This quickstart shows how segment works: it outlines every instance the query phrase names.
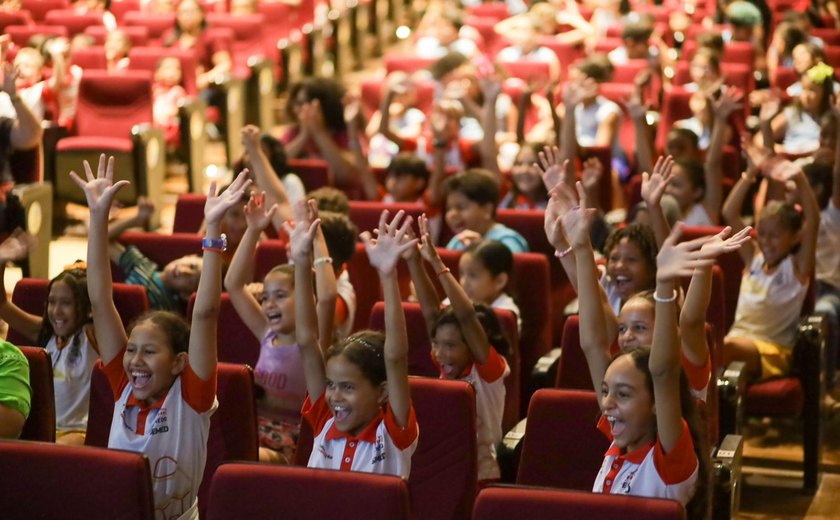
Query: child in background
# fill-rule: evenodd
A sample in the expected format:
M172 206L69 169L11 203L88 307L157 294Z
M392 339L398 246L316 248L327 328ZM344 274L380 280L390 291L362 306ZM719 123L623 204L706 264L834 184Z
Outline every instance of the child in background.
M373 113L369 121L365 132L370 140L369 147L371 151L369 160L371 167L385 167L399 151L399 143L407 139L416 139L420 134L426 121L426 115L416 107L417 101L416 83L406 72L396 71L388 75L385 81L384 90L379 109ZM345 113L345 118L349 125L350 121Z
M3 278L7 262L25 259L34 245L34 238L19 230L0 244L0 317L32 344L44 348L52 361L56 419L56 443L83 445L87 427L91 376L94 365L99 358L99 352L90 318L91 308L87 293L87 274L84 268L72 268L64 271L50 281L43 316L38 316L27 313L8 300Z
M506 309L512 311L516 317L518 329L521 333L521 311L508 291L508 287L513 271L513 255L505 245L495 240L483 240L471 244L463 253L459 260L459 283L471 301L486 305L494 309ZM444 305L449 304L448 300L444 301Z
M201 258L196 255L188 255L168 263L163 269L147 257L134 245L125 246L118 241L121 234L132 227L145 227L154 212L154 206L142 197L138 202L137 212L134 216L115 221L108 226L108 247L111 261L118 266L124 275L125 283L140 285L146 289L150 309L169 311L184 315L191 296L198 288L202 265Z
M169 150L173 150L180 145L180 135L179 114L180 106L187 98L187 93L181 84L182 80L181 61L176 57L165 57L160 59L156 68L152 87L153 103L153 119L155 126L163 129L165 142Z
M484 170L472 169L457 174L448 178L443 187L446 203L445 221L455 235L446 246L447 249L464 250L473 242L483 240L497 240L510 249L512 253L528 252L529 248L526 240L516 231L495 221L495 214L499 199L499 185L491 173Z
M31 410L31 397L30 370L28 361L24 354L16 347L10 343L0 340L0 439L18 439Z
M738 299L734 322L725 339L723 353L724 367L732 361L745 361L746 374L753 380L788 374L791 354L795 342L797 325L815 262L816 243L820 219L819 208L813 192L802 170L788 161L753 165L750 160L748 169L735 186L724 204L722 214L726 222L738 231L744 227L741 211L745 199L761 168L766 175L784 183L792 182L800 196L801 210L789 204L773 201L765 206L757 219L758 243L739 251L745 266Z
M25 104L40 122L44 119L46 106L42 95L46 84L43 78L44 59L36 49L26 47L20 49L14 59L13 66L16 73L16 88L18 94ZM0 116L15 119L17 114L8 94L4 93L0 98ZM4 45L4 49L0 53L0 57L4 58L9 39L4 42L0 41L0 45Z
M113 198L128 181L113 182L113 157L109 158L107 170L103 154L95 176L85 161L86 181L71 171L71 177L84 190L91 216L88 246L88 257L91 276L88 285L98 345L101 349L102 367L109 381L115 402L108 447L144 453L148 457L152 468L168 468L163 474L154 472L152 482L155 512L167 518L198 518L197 493L204 474L211 415L216 411L217 325L221 295L221 250L225 248L220 229L220 221L226 209L238 203L250 181L241 173L227 191L217 196L215 182L211 184L205 207L207 234L203 242L202 272L191 324L180 316L166 311L152 311L137 319L127 334L113 301L107 238L107 224Z
M293 460L300 428L300 410L306 396L306 387L303 375L303 367L296 339L294 266L278 264L264 277L262 295L259 300L246 288L254 268L254 252L261 234L271 221L276 205L265 211L263 195L253 195L245 210L248 227L224 280L231 302L242 320L260 342L260 355L254 370L255 383L263 390L263 395L257 400L260 461L289 464ZM318 323L332 327L336 296L335 279L322 233L318 230L314 243L317 254L315 266L319 316L323 308L330 314L321 318ZM327 330L327 337L332 337L331 330Z
M537 165L538 153L543 150L544 145L536 143L526 143L521 146L511 169L511 178L512 184L511 188L499 204L499 208L524 209L544 209L548 200L548 192L541 178L541 172Z
M107 69L112 72L127 70L129 65L129 61L128 54L131 47L131 41L127 35L121 30L115 30L108 33L105 39L104 47L107 63Z
M302 413L312 427L315 437L308 467L348 470L408 477L410 473L411 457L416 449L419 432L410 396L407 359L408 341L398 284L396 267L402 253L416 246L418 240L404 240L411 221L410 216L400 225L404 215L402 210L388 223L386 211L382 214L376 240L370 232L361 234L371 265L378 271L384 294L386 323L385 334L372 331L360 331L330 347L325 354L321 352L312 285L313 242L318 223L313 213L303 213L296 220L294 228L286 224L292 247L292 256L295 266L295 292L296 318L301 325L297 329L297 340L303 361L308 395ZM355 449L351 452L344 451L347 444Z
M504 411L506 389L503 381L510 373L510 368L503 356L507 354L508 345L494 312L483 305L462 286L441 260L432 242L426 218L421 216L419 229L421 238L420 254L438 275L447 297L446 308L441 309L437 295L423 267L412 270L412 275L421 275L414 283L427 289L418 291L421 307L432 341L432 356L442 379L455 379L468 382L476 390L476 399L478 454L478 480L485 483L500 479L500 471L496 458L496 445L502 440L502 419ZM508 275L500 274L496 280L506 281ZM462 280L469 277L462 266L461 270ZM505 247L497 243L499 249L506 251Z
M700 47L692 57L689 64L689 74L691 81L683 85L683 89L689 92L707 92L711 89L719 87L723 77L720 65L720 53L713 50L707 47Z

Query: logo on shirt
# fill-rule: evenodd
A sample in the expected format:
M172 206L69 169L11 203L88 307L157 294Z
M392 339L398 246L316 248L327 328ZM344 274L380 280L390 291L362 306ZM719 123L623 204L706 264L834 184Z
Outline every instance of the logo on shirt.
M328 460L332 460L333 456L327 450L324 444L319 445L319 452L324 459Z
M631 494L631 487L632 481L635 475L638 470L638 466L626 476L621 485L620 490L620 494Z
M157 416L153 422L151 430L150 435L154 435L160 433L165 433L169 431L169 428L167 424L167 419L166 408L161 408Z
M374 447L374 456L370 464L376 464L385 460L386 457L385 452L385 445L383 437L381 436L377 436Z

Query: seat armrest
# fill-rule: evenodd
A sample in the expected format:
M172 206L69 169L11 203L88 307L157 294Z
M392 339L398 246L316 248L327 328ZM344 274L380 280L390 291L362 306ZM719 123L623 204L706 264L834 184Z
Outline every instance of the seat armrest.
M497 461L500 467L502 481L512 483L516 481L522 446L524 439L526 428L527 419L522 419L508 432L504 436L501 442L497 448Z
M166 152L163 131L147 123L136 125L132 128L132 139L134 143L135 164L137 164L138 194L143 195L153 201L162 201L165 167L165 156ZM160 212L153 212L150 223L151 229L155 229L160 226Z
M28 260L28 266L24 267L24 276L36 278L49 278L49 254L53 221L53 191L52 184L48 182L15 185L13 192L19 199L24 210L26 230L36 238L37 244L30 254Z
M543 388L550 388L554 387L556 379L557 369L562 350L561 348L554 348L539 358L532 369L528 383L529 388L532 393L538 389Z
M206 101L196 97L185 100L179 107L180 157L187 165L188 169L189 189L190 193L203 193L206 141Z
M800 322L792 366L801 383L804 395L802 415L803 435L803 488L809 492L815 492L819 488L823 427L822 417L824 398L826 390L826 372L824 368L828 322L823 315L809 315Z
M719 429L721 435L734 434L740 434L743 421L743 401L746 390L747 382L744 362L736 361L729 364L717 381L719 405Z
M225 142L227 157L227 166L229 167L241 157L243 150L241 139L241 131L245 124L245 96L246 84L245 80L233 77L228 77L213 84L224 92L225 101L223 109L224 113L224 120L226 125Z
M739 435L726 435L719 446L714 451L712 457L713 479L714 483L713 490L713 512L712 519L717 520L727 520L736 516L739 510L740 502L741 475L743 448L743 438Z
M265 57L252 57L247 61L252 73L247 81L245 94L246 98L246 114L245 119L247 123L257 125L265 132L271 131L275 124L274 110L275 84L273 63Z

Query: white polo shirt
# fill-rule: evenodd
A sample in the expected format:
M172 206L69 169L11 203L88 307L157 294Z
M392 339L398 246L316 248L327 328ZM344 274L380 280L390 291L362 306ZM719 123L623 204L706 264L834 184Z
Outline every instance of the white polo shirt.
M690 501L697 485L699 466L692 439L687 423L683 420L683 428L679 440L670 453L665 453L658 439L629 453L624 453L613 443L606 452L604 460L593 486L593 492L608 494L619 494L655 498L665 498L678 501L684 506ZM598 423L598 429L612 441L609 424L602 415Z
M357 437L336 429L333 415L323 395L313 404L307 396L301 413L312 427L315 435L313 447L308 464L310 468L336 469L398 476L407 479L410 473L412 456L417 447L419 432L413 404L410 408L407 425L403 428L398 425L388 404Z
M54 334L47 343L46 350L50 357L53 368L53 377L56 419L56 430L61 431L85 431L87 427L89 407L91 376L95 365L99 358L99 353L95 350L85 327L72 336L65 346L59 348L57 338ZM78 342L78 350L74 346L74 342Z
M165 396L150 406L136 400L122 365L122 352L104 368L116 401L108 447L144 453L150 460L156 517L171 519L198 519L197 495L204 473L211 416L219 406L216 397L216 372L203 382L192 370L188 363L181 375L177 377Z

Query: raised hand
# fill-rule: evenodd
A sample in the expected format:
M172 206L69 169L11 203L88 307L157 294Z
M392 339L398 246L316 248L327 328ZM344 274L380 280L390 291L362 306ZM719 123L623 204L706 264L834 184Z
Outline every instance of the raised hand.
M494 100L498 97L502 90L502 83L496 76L490 75L478 79L478 84L486 103L489 100Z
M2 68L3 76L2 91L8 94L9 98L13 98L17 95L16 82L18 72L10 63L3 63Z
M710 240L706 242L701 246L701 250L710 254L715 258L725 253L736 251L745 244L751 240L750 233L752 229L749 225L730 237L732 230L731 226L726 226L722 231L712 236Z
M417 242L415 242L415 246L407 249L403 252L401 256L403 260L409 261L420 258L419 241L417 235L414 231L413 227L409 227L403 239L404 242L411 241L417 239Z
M114 156L106 158L105 154L100 154L96 175L95 176L87 160L83 162L86 177L85 181L74 171L70 171L70 177L84 192L91 215L108 215L115 195L123 187L130 184L126 179L113 183Z
M247 188L252 182L248 177L250 172L245 168L236 178L225 191L217 195L217 187L215 181L211 183L204 209L205 219L208 224L218 224L227 210L238 204L242 204L241 200Z
M776 115L779 111L781 106L781 99L778 92L771 92L768 98L761 106L759 113L759 120L763 123L769 123Z
M716 99L712 96L708 96L707 98L715 116L720 120L725 120L733 112L742 108L743 93L736 89L730 88L725 91Z
M317 205L313 198L308 201L302 200L297 202L293 208L293 212L294 224L286 220L283 224L284 228L289 238L290 251L289 256L295 264L303 264L311 261L313 247L313 243L320 221L317 217Z
M138 198L137 207L138 211L137 216L142 222L147 223L149 222L155 211L155 206L153 202L146 197L142 196Z
M260 146L261 131L260 128L254 125L247 125L242 128L241 133L242 143L244 147L250 151L255 150Z
M0 244L0 262L16 261L21 260L27 257L36 244L36 238L18 227L9 237Z
M597 94L598 86L597 82L593 79L588 77L582 80L568 82L564 90L563 96L564 96L563 100L566 107L571 108L575 107L585 99L592 97Z
M539 164L535 165L540 169L542 181L549 192L558 185L565 182L565 174L568 164L568 160L561 163L562 156L559 147L555 146L546 146L543 151L538 153Z
M412 222L412 217L408 216L403 220L405 212L401 209L389 223L387 221L388 211L384 210L380 217L378 234L376 238L368 231L363 232L360 236L364 244L371 265L381 274L388 274L393 273L402 254L409 248L416 247L417 239L403 240Z
M423 259L434 265L435 261L439 260L439 255L432 240L427 217L425 213L423 213L418 221L420 234L420 253Z
M652 173L643 172L641 192L642 198L648 206L654 207L659 205L662 197L668 185L672 179L672 170L674 162L673 157L669 155L665 157L660 156L654 166Z
M599 159L593 156L589 158L583 163L583 167L581 179L585 189L591 189L597 187L603 175L604 169L603 165Z
M708 242L715 240L715 236L705 236L690 241L677 243L678 239L682 232L683 224L678 222L663 243L657 256L657 270L656 275L657 281L673 281L680 277L691 276L696 268L712 266L715 261L715 247L704 250L703 246Z
M628 112L632 120L636 121L645 119L649 108L642 100L642 98L639 92L633 92L624 103L624 105Z
M273 204L266 212L265 205L265 192L252 194L244 210L246 221L249 228L253 228L262 231L267 227L277 209L277 205Z
M748 180L754 181L760 172L763 165L771 156L771 152L765 148L755 146L747 136L741 136L741 149L746 159L747 167L744 173Z
M597 211L592 208L586 209L586 193L582 183L579 181L575 184L576 192L566 185L560 185L556 191L558 196L566 200L566 204L573 204L570 209L563 214L561 218L562 226L568 240L569 244L572 248L581 247L591 247L590 236L590 225L592 218Z

